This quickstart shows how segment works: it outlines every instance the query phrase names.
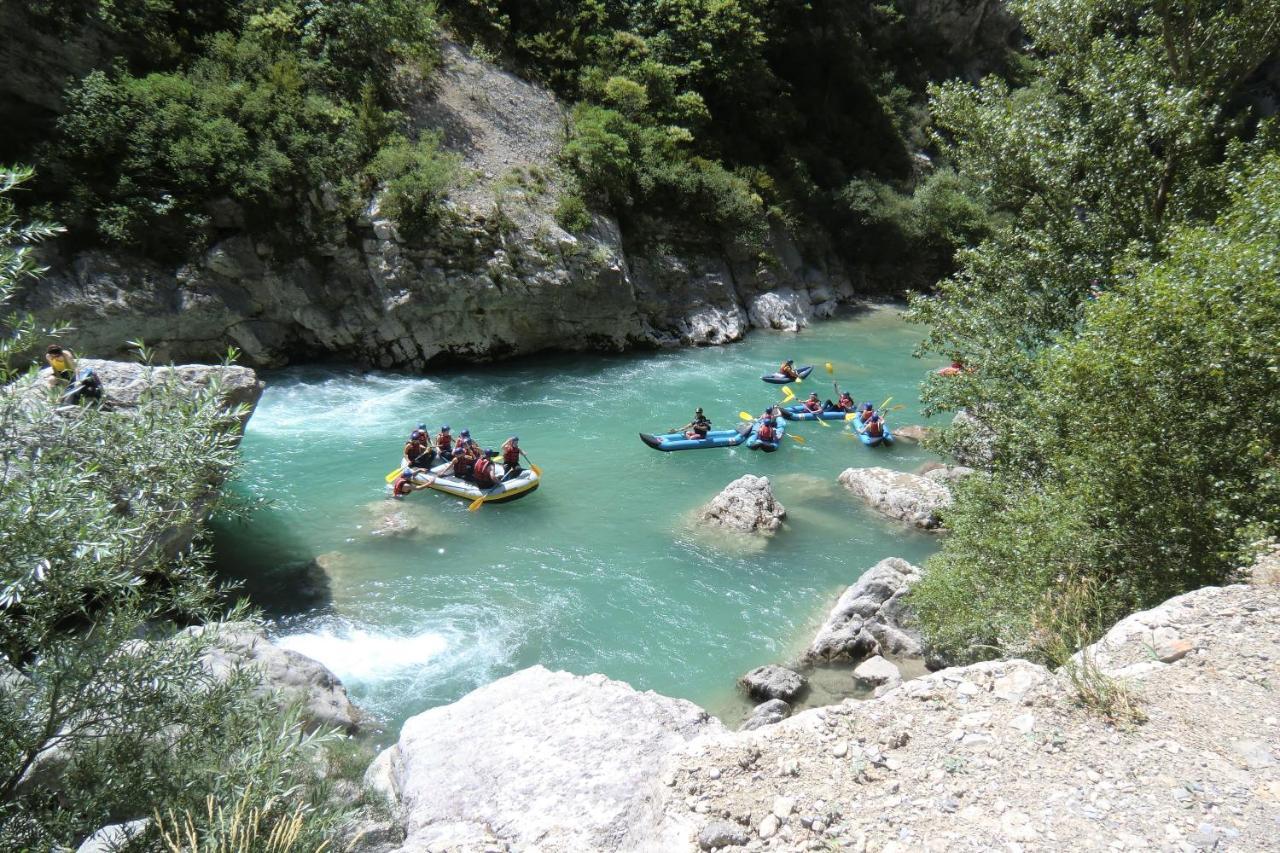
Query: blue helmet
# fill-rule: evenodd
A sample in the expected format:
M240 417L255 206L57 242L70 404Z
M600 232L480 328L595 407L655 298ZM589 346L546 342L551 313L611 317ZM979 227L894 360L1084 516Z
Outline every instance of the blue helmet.
M464 437L470 437L470 433L469 430L465 429L461 431L460 435Z
M872 402L868 401L864 403L863 408L867 410L871 410L874 408Z
M509 440L513 442L518 442L520 438L516 435L512 435Z
M442 425L440 429L440 432L450 432L450 426L446 424L447 425Z
M413 475L413 470L407 467L401 470L401 476L407 478L411 478Z

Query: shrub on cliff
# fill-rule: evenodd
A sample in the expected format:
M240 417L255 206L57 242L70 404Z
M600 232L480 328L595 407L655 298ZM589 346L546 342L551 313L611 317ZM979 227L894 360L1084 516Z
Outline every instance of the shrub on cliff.
M276 803L264 819L269 824L303 808L305 840L318 844L336 819L313 782L320 741L303 735L295 720L281 719L272 702L254 696L255 676L243 672L223 682L212 678L200 661L211 638L177 633L187 623L217 621L223 606L200 547L178 548L182 530L198 530L234 460L238 412L225 409L217 385L179 390L171 373L140 394L137 407L124 414L62 404L58 390L47 390L28 375L0 388L0 850L32 850L71 845L103 824L169 810L194 814L198 835L208 830L206 795L220 802ZM54 232L49 225L22 226L14 217L9 194L30 173L0 168L0 310L20 279L37 273L28 250L31 242ZM18 372L12 353L29 347L37 331L28 317L9 315L0 320L0 375L6 382Z
M999 427L1038 464L1032 469L998 466L993 479L963 484L946 519L952 534L912 596L928 635L939 648L958 654L974 643L1007 653L1039 654L1045 645L1040 631L1065 589L1084 583L1096 591L1095 630L1127 611L1148 607L1185 590L1229 580L1254 541L1280 533L1280 274L1280 155L1271 155L1230 182L1235 199L1213 225L1176 227L1164 244L1165 258L1131 261L1130 274L1086 306L1079 330L1038 355L1031 368L1031 385L1039 393L1030 412Z

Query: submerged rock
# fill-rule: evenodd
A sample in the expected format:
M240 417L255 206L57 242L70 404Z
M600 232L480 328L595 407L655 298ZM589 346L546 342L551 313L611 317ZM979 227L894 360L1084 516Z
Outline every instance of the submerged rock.
M534 666L479 688L451 705L431 709L406 721L396 746L380 759L383 791L398 792L398 812L407 833L404 850L483 849L484 843L542 850L672 850L688 847L692 826L660 822L658 781L673 750L699 735L724 733L720 723L692 703L644 692L600 675L578 676Z
M879 467L845 469L837 479L846 489L864 499L873 509L891 518L903 521L919 529L932 531L942 527L939 512L951 503L951 492L943 485L930 478Z
M930 429L926 427L918 425L906 425L902 426L894 426L892 429L893 437L897 440L905 440L917 442L921 442L930 434Z
M731 483L718 495L698 512L698 520L707 526L761 535L771 535L780 530L787 511L775 498L769 480L765 477L745 475Z
M765 700L780 699L789 702L793 701L805 688L807 681L804 676L790 669L773 664L756 667L741 677L739 682L752 697Z
M876 655L859 664L854 671L854 676L860 680L874 686L900 681L901 674L897 666L883 657Z
M226 678L236 667L257 667L263 678L263 688L277 692L282 707L300 705L304 722L313 728L338 727L352 734L359 729L359 712L351 702L341 681L323 665L313 659L294 651L278 647L270 642L261 628L243 623L232 623L219 627L213 647L204 658L205 666L215 678ZM187 629L187 633L193 636L201 635L206 629L199 626Z
M910 616L901 600L922 575L919 568L899 558L886 558L871 568L843 593L828 615L805 654L806 660L858 660L884 652L900 657L919 657L922 653L919 638L914 633Z
M738 728L742 731L749 731L777 723L791 715L792 708L789 703L781 699L772 699L758 704Z

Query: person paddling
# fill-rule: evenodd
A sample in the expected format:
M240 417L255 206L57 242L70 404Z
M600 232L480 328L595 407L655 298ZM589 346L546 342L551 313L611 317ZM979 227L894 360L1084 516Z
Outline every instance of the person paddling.
M472 480L480 489L489 489L496 485L494 474L494 464L492 460L493 450L486 450L477 456L472 467Z
M796 380L800 378L798 373L794 366L794 359L787 359L779 368L777 372L791 380Z
M711 421L707 419L702 408L698 407L691 422L680 429L688 439L705 439L711 428Z
M435 452L430 442L428 433L421 429L417 429L411 435L409 441L405 444L403 456L405 468L429 469L431 465Z
M450 426L446 424L441 426L436 438L435 445L437 452L442 459L450 459L453 449L453 440L450 429Z
M831 411L844 411L845 413L856 411L857 405L848 392L840 392L837 401L833 402L829 400L824 403L824 410Z
M869 401L864 403L863 409L859 416L858 420L859 424L865 424L871 419L874 413L873 404Z
M812 392L806 400L802 404L804 410L810 413L820 413L823 409L823 405L816 392Z
M756 430L756 437L760 442L776 443L779 437L776 427L776 420L772 417L765 417L761 421Z
M519 476L524 472L520 465L520 458L523 452L518 443L520 438L513 434L501 447L502 460L504 469L504 474L502 478L504 482Z
M873 438L883 437L884 433L882 417L878 414L873 414L862 430L867 435Z
M393 483L392 490L393 497L402 498L415 491L423 489L428 487L427 483L419 483L414 481L415 470L406 467L401 470L400 474Z

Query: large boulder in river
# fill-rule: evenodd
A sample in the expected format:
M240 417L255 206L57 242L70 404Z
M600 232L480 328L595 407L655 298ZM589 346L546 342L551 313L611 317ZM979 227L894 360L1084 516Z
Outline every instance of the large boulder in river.
M938 512L951 504L951 495L947 487L929 478L879 467L845 469L837 479L846 489L864 499L873 509L891 518L903 521L921 530L936 530L942 525Z
M919 568L899 558L886 558L871 568L843 593L828 615L805 654L806 661L827 660L859 660L882 652L898 657L919 657L922 653L919 637L914 633L911 616L901 601L922 575Z
M723 734L722 724L692 703L644 692L600 675L578 676L534 666L477 689L451 705L431 709L406 721L397 744L375 762L380 778L368 779L376 788L398 800L395 807L406 830L405 851L480 849L485 845L547 851L628 850L632 851L684 849L693 827L661 821L662 776L674 749L703 734Z
M740 684L746 689L749 695L758 700L780 699L789 702L793 701L803 690L807 682L804 676L790 669L774 664L769 664L750 670L739 679Z
M313 728L336 727L352 733L358 730L359 712L351 702L341 681L327 668L313 659L294 651L278 647L270 642L261 628L247 623L232 623L218 627L212 647L205 655L204 664L215 678L227 678L236 668L253 667L260 674L264 689L274 691L283 707L299 705L304 723ZM205 631L203 626L188 628L186 632L196 637Z
M730 484L698 513L699 521L708 526L761 535L771 535L781 528L787 510L775 499L769 480L765 477L745 475Z

